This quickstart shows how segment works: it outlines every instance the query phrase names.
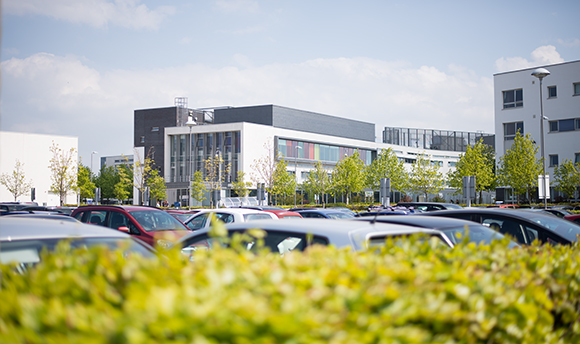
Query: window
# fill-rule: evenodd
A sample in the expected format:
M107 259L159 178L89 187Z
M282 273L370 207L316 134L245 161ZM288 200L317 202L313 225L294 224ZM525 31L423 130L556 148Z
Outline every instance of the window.
M145 136L141 136L140 142L143 143L145 143Z
M150 131L154 132L158 132L159 131L159 127L152 127L152 130Z
M514 140L515 137L517 132L518 132L523 135L523 130L524 130L523 126L523 122L515 122L513 123L504 123L504 140L507 141Z
M579 83L575 83L573 84L574 90L574 95L577 96L575 95L580 95L580 81Z
M519 90L515 90L503 91L503 108L505 109L510 108L523 107L523 90L521 89L517 89Z
M580 153L575 153L574 159L574 163L580 163Z
M549 155L549 159L550 167L553 167L558 166L558 155Z
M568 119L552 121L549 122L549 128L550 132L566 132L571 131L580 130L580 118L577 118L573 119Z
M549 86L548 89L548 98L556 98L557 96L557 90L556 86Z

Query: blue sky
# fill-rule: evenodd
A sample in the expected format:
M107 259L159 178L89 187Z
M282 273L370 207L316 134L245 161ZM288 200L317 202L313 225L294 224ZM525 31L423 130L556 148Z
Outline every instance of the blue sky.
M90 151L98 151L97 156L131 154L133 138L133 111L137 109L173 106L175 97L187 97L189 108L272 104L376 123L378 140L384 126L391 126L493 132L493 73L580 59L580 1L339 1L217 0L210 1L68 0L3 0L2 5L2 28L1 55L2 81L0 113L2 130L79 136L79 154L86 165L90 164Z

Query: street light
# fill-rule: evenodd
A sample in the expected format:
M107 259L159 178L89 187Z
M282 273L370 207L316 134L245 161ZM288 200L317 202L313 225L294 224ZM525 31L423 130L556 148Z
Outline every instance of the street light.
M541 147L542 171L542 176L541 181L544 200L544 209L547 209L547 200L546 179L545 164L544 153L545 149L544 138L544 130L543 126L544 120L543 110L542 87L542 81L544 77L545 77L551 74L547 69L543 68L539 68L534 70L531 75L539 79L540 83L540 107L541 111L540 120Z
M214 195L215 201L215 209L219 208L218 199L218 195L222 196L221 195L221 189L222 185L221 176L221 152L218 148L216 151L216 158L218 162L218 172L217 179L218 189Z
M99 153L95 151L92 151L91 154L91 174L93 174L93 155Z
M188 209L192 208L191 207L192 200L191 193L191 189L192 169L193 171L192 164L192 127L197 125L196 121L194 120L193 116L188 116L188 120L185 124L189 127L189 136L188 163L187 173L188 179Z
M297 165L298 149L302 149L303 148L299 146L295 146L295 164L294 168L296 184L295 191L294 203L294 207L296 207L297 199L296 201L297 195L296 197L297 189L298 178L297 175Z

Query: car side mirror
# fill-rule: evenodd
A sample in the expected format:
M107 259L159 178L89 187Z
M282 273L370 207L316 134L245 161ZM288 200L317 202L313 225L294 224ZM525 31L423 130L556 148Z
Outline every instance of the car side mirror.
M130 233L130 232L129 228L125 226L120 226L122 227L118 227L117 229L122 232L129 233Z

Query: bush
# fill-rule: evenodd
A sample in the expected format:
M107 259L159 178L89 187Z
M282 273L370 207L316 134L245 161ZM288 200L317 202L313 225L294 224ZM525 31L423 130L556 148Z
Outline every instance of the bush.
M394 343L580 343L580 247L576 244L572 246L548 246L507 249L506 242L495 242L491 246L459 245L451 251L428 242L421 244L410 239L397 246L390 245L378 252L355 252L315 246L303 253L293 252L283 257L268 253L252 254L243 250L223 249L196 252L191 263L176 250L167 253L167 259L146 260L135 257L124 259L122 252L111 252L96 248L88 251L73 251L62 245L55 254L43 256L43 262L24 274L16 274L11 266L3 265L0 295L0 343L7 343Z

